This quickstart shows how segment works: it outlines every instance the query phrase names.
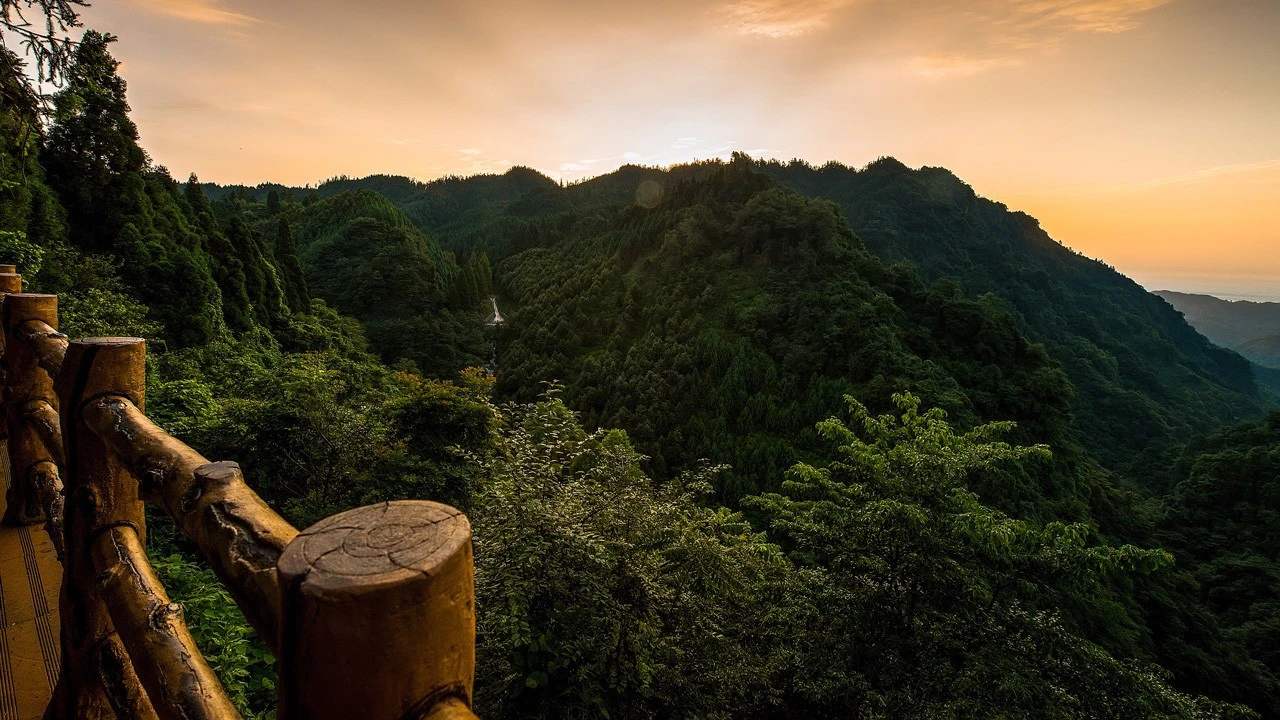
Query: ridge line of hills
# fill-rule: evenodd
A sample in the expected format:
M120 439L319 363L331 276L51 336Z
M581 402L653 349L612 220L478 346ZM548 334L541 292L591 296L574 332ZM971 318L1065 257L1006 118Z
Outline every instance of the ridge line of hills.
M1194 327L1216 344L1236 351L1256 364L1274 370L1280 370L1280 303L1248 300L1224 300L1211 295L1162 290L1154 292L1180 311Z
M1273 375L1206 341L1174 308L1104 263L1086 257L1053 241L1030 216L985 199L943 168L911 169L888 157L857 170L833 162L816 168L805 163L741 159L756 171L806 196L832 200L861 242L886 262L910 262L928 282L956 281L965 293L1003 302L1027 337L1044 343L1081 392L1079 400L1090 403L1105 396L1135 398L1124 425L1142 422L1159 436L1176 437L1259 414L1269 396L1280 391ZM663 169L628 165L604 175L563 186L529 168L515 167L503 174L445 178L427 182L389 175L332 179L311 190L266 184L255 187L204 185L211 198L236 196L263 201L273 188L322 199L349 190L371 190L390 200L410 221L446 249L464 254L480 249L495 259L525 247L498 236L519 234L560 214L633 201L637 187L646 182L668 187L711 172L719 163L712 161ZM1111 467L1126 469L1147 464L1125 460L1134 445L1123 433L1096 421L1092 411L1079 418L1083 435L1116 440L1100 450ZM1153 328L1154 336L1130 334L1139 327ZM1136 393L1155 397L1155 402L1136 401Z

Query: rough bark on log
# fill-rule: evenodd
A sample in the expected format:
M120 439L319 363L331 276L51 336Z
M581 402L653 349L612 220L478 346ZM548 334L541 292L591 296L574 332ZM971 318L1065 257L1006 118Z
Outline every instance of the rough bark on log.
M8 524L32 524L45 520L44 512L30 483L32 469L41 463L55 462L57 458L29 420L26 409L34 404L46 403L51 411L55 402L52 377L42 362L37 347L30 342L31 328L38 328L57 337L57 296L18 293L6 295L3 302L3 325L5 337L5 423L9 440L11 479L7 494L7 505L4 522Z
M148 560L144 549L133 528L115 525L98 534L91 549L98 585L113 624L125 647L134 669L158 715L166 720L234 720L240 717L218 679L201 654L182 617L181 606L171 602Z
M123 397L105 395L89 403L84 409L85 422L139 479L144 497L166 509L183 533L196 544L203 558L221 579L264 642L275 649L279 623L280 595L275 567L282 552L298 533L245 484L239 466L233 462L211 463L193 449L160 429L133 403Z
M57 466L51 462L43 462L31 467L27 481L35 499L42 511L45 519L45 529L55 550L56 558L62 563L65 559L64 517L65 512L64 489Z
M469 706L474 669L474 595L470 527L465 515L448 506L426 501L397 501L346 511L322 521L302 532L286 549L278 564L283 600L279 666L280 720L329 720L357 717L367 720L396 720L422 717L452 697Z
M86 399L108 392L124 393L140 404L143 400L145 345L141 339L114 339L78 341L70 345L56 384L66 456L64 475L67 495L64 529L66 551L60 603L62 672L49 712L61 717L95 720L110 718L158 719L112 622L95 571L91 550L97 535L117 527L129 527L140 542L145 542L145 520L135 481L109 450L84 424L81 409Z
M64 358L69 342L67 337L45 322L37 320L28 320L17 328L17 332L21 334L23 341L31 346L36 362L47 374L51 378L56 377Z

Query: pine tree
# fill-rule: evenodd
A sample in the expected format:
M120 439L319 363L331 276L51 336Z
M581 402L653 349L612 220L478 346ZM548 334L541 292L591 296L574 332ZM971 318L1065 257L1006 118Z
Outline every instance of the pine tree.
M281 217L277 225L277 233L275 249L275 255L282 277L289 308L295 312L308 312L310 305L310 296L299 258L291 227L288 219Z
M84 35L65 74L66 84L54 97L52 121L41 155L49 180L67 210L72 244L91 250L112 252L123 260L122 274L138 289L139 298L151 306L153 316L163 324L167 340L178 346L204 343L219 331L221 299L213 268L195 230L200 220L183 202L166 171L150 168L147 156L139 146L137 128L129 118L124 81L115 73L119 64L111 55L108 47L115 37L90 31Z
M245 287L251 305L253 317L261 324L268 327L272 324L269 309L268 274L264 260L250 229L238 214L231 219L226 232L229 243L240 260L244 269Z
M222 309L226 324L234 330L246 330L252 326L252 313L243 264L235 249L218 227L212 208L194 172L189 178L184 190L184 197L191 206L204 237L205 249L211 257L214 268L214 276L223 296Z
M110 55L109 46L116 38L112 35L88 31L75 51L73 63L66 73L66 86L54 96L52 123L42 156L51 184L57 188L70 217L73 236L89 247L99 248L107 246L123 223L109 223L112 207L118 205L123 180L144 170L148 159L138 144L138 130L128 115L130 108L125 97L126 83L116 73L119 63Z

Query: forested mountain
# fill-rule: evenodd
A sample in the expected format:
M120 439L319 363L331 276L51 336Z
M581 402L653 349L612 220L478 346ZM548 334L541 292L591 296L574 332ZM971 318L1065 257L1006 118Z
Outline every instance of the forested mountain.
M969 426L983 419L1006 418L1019 421L1023 438L1064 447L1068 383L1040 348L1026 341L1002 311L947 286L927 287L909 267L888 267L866 251L831 206L781 189L746 165L727 165L672 187L659 207L648 209L625 205L597 211L567 227L554 244L517 253L499 265L499 281L513 307L499 356L499 388L519 397L535 392L539 380L561 379L569 405L581 408L588 424L626 427L663 476L707 458L732 465L721 496L729 502L746 493L773 488L780 473L818 444L810 421L835 413L844 394L868 399L874 410L885 409L892 392L909 389ZM1043 476L1029 481L1035 489L1007 485L1002 493L1011 506L1047 495L1078 499L1073 479ZM1063 507L1058 514L1079 517L1083 509Z
M891 394L908 389L967 428L995 418L1017 420L1017 440L1051 445L1055 456L975 477L971 486L987 502L1026 518L1089 520L1103 536L1155 544L1164 490L1185 477L1176 465L1184 442L1239 418L1260 417L1264 402L1248 362L1207 342L1165 303L1111 269L1057 245L1029 218L982 199L944 170L910 171L888 159L860 171L758 162L741 156L731 163L699 163L665 170L633 167L563 188L518 168L504 175L421 183L386 177L334 180L313 190L317 197L341 197L355 189L385 188L414 223L448 249L498 258L493 278L509 322L499 340L498 390L507 397L531 400L545 381L559 381L559 394L591 426L625 427L658 477L672 477L705 461L729 464L715 479L716 499L737 507L745 496L778 488L787 468L821 454L822 442L811 421L839 411L839 397L850 394L875 410L888 409ZM1185 556L1183 566L1132 586L1112 587L1074 600L1071 618L1117 653L1151 653L1197 690L1238 698L1276 698L1275 666L1258 662L1230 620L1201 605L1198 556ZM845 218L857 216L868 230L854 231ZM843 196L836 204L807 195Z
M1280 302L1226 301L1215 296L1168 291L1155 292L1181 312L1189 323L1215 343L1233 350L1261 365L1272 368L1280 368Z
M1034 218L982 197L943 168L910 169L893 159L882 159L859 171L834 163L817 168L800 163L759 162L760 170L803 193L836 201L853 229L874 252L888 260L907 260L930 279L951 278L974 295L992 294L1002 299L1018 318L1020 328L1059 362L1077 390L1074 413L1079 435L1107 466L1136 473L1148 469L1152 461L1190 436L1259 414L1261 397L1248 362L1209 343L1164 302L1112 268L1067 249L1048 236Z
M1198 439L1190 431L1261 407L1243 361L1208 344L1159 299L1147 300L1108 270L1053 246L1029 221L958 190L916 197L936 174L883 164L836 176L881 183L874 207L800 185L817 170L738 159L659 170L633 167L565 188L530 170L421 184L396 177L333 180L316 188L219 188L175 180L141 151L108 36L86 33L47 115L32 101L0 107L0 262L17 262L35 290L58 293L68 334L137 334L149 337L148 413L213 456L242 460L252 485L299 527L348 507L401 497L440 499L466 511L475 528L478 634L477 710L492 718L1094 717L1243 718L1280 715L1275 623L1275 418ZM271 660L208 571L158 518L150 532L151 551L211 663L245 713L260 718L273 703ZM1182 457L1165 472L1170 490L1132 472L1104 432L1121 432L1136 453ZM504 306L495 377L473 367L488 360L484 299L494 291ZM1000 238L1011 288L963 262ZM17 58L0 50L3 97L30 97ZM912 247L954 241L943 262L888 251L892 236ZM1037 311L1032 285L1066 303L1094 303L1053 313Z
M1271 386L1271 380L1239 356L1212 345L1165 303L1110 267L1069 250L1050 238L1033 218L983 198L949 172L939 168L910 169L891 159L880 160L859 171L833 162L818 168L800 162L750 161L755 170L806 196L831 199L858 240L885 263L908 261L926 281L953 280L966 295L1000 307L1028 339L1041 343L1070 379L1074 391L1070 413L1074 436L1107 467L1129 474L1169 465L1185 438L1260 414L1266 403L1260 384ZM462 253L484 250L494 260L558 241L577 221L636 203L642 185L658 197L675 186L715 171L714 164L702 163L664 170L627 166L607 175L562 188L527 169L516 168L506 174L420 183L388 176L329 181L313 191L321 196L356 187L386 190L408 217L443 246ZM1171 480L1158 471L1144 482L1165 484Z
M382 196L366 189L339 193L282 215L280 223L291 223L310 290L342 312L360 320L377 351L389 361L408 361L415 367L438 376L448 376L465 367L484 365L488 346L477 318L492 290L487 260L478 254L463 266L415 227L398 208Z

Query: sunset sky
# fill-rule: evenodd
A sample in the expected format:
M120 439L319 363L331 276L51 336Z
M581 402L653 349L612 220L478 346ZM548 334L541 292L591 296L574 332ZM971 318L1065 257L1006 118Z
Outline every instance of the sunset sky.
M498 171L523 163L565 181L604 173L624 163L665 164L744 151L754 155L862 165L885 154L911 165L946 165L982 194L1033 214L1062 243L1107 261L1148 286L1280 297L1280 3L1275 0L797 0L643 0L612 2L490 0L486 2L287 0L99 0L85 15L86 25L113 33L145 147L174 173L222 182L314 183L336 174L396 173L419 178Z

